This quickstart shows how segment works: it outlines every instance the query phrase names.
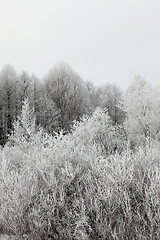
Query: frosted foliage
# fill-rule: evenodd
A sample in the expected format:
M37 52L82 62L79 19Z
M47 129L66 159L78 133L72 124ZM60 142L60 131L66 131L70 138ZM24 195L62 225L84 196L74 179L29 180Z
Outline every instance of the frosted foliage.
M160 219L160 203L159 199L160 193L160 167L159 163L160 147L159 142L153 141L148 144L134 153L127 148L123 152L105 155L100 146L101 140L107 138L107 143L114 139L115 134L120 141L120 135L117 129L110 125L110 119L105 111L98 108L91 117L83 118L80 123L76 122L73 127L72 132L65 135L61 133L49 138L43 138L40 145L40 136L36 134L38 142L35 145L33 140L28 149L22 148L18 145L9 147L6 145L0 152L0 223L1 231L6 234L15 236L15 239L37 239L41 240L50 239L78 240L91 239L95 240L118 239L138 239L140 235L145 239L160 239L160 231L159 227ZM110 135L110 140L106 137ZM108 146L112 147L112 143Z
M82 142L87 146L89 147L93 145L97 145L95 146L100 149L102 154L108 154L112 153L116 150L120 150L121 149L123 144L124 144L124 134L122 128L117 126L113 126L111 123L111 120L108 114L107 110L99 108L98 107L91 117L84 117L82 118L81 122L76 122L73 127L73 131L74 130L73 135L74 139L76 139L77 143Z
M78 120L86 111L86 109L89 103L88 102L88 92L84 82L83 81L77 73L72 70L68 64L63 63L58 65L49 72L45 80L45 84L47 91L48 94L51 100L53 101L57 111L59 112L58 116L59 128L67 130L70 129L70 125L71 125L73 120Z
M13 132L6 131L10 137L8 142L0 149L0 239L18 239L43 240L52 239L75 240L138 239L155 240L160 239L160 168L159 162L160 150L160 88L153 88L138 75L124 95L122 106L126 113L126 119L123 127L120 122L115 121L113 126L113 116L109 113L110 109L107 105L108 99L103 95L107 102L102 102L102 108L106 105L107 109L98 108L95 110L97 98L93 85L88 84L93 114L89 116L84 116L84 111L79 112L79 104L82 103L81 110L84 106L83 90L75 79L76 75L65 66L55 71L55 79L51 78L47 89L50 90L50 98L47 99L47 90L39 91L34 85L33 97L30 104L28 99L24 99L22 108L18 118L8 115L10 119L8 126L9 130L13 119L17 118L13 125ZM7 89L12 91L3 91L8 85L9 80L1 92L0 97L8 96L8 110L17 110L17 104L13 109L11 103L15 98L10 93L14 93L15 84ZM58 129L65 129L53 132L55 122L61 121ZM127 139L134 141L139 146L132 149ZM45 129L48 125L50 136L40 127L42 122ZM73 73L75 85L68 85ZM35 96L41 96L41 104L37 104L40 98ZM44 113L42 117L40 110Z
M15 83L17 79L17 74L13 66L8 64L8 65L5 66L2 70L0 76L0 80L1 84L4 84L9 86L11 85L12 87L13 83Z
M121 108L119 108L119 104L122 99L122 93L120 89L114 84L105 84L100 87L99 86L97 90L97 94L99 97L99 104L102 108L106 108L108 109L108 113L112 120L113 124L119 124L123 122L123 118L124 118L123 112Z
M35 119L34 113L34 109L29 107L29 100L27 99L26 98L23 102L23 104L21 114L16 121L15 121L13 125L14 129L10 138L10 142L11 141L19 143L22 141L31 140L29 139L33 138L36 130Z
M134 141L135 142L144 142L146 138L147 137L151 138L155 138L159 137L160 125L159 119L160 117L160 90L157 88L155 88L141 80L136 79L136 80L129 88L124 97L124 109L127 114L127 117L124 124L130 140Z

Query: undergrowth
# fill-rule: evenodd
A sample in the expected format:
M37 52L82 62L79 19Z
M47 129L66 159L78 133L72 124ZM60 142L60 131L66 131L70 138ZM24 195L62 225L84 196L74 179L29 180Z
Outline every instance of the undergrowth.
M95 156L72 148L68 142L60 140L59 150L53 147L53 149L42 148L38 151L33 148L25 154L17 147L10 148L6 147L1 151L0 192L0 225L1 232L17 236L28 235L32 239L105 239L160 239L160 171L159 156L160 152L158 144L154 144L138 150L134 154L127 150L120 154L111 155L106 158L102 156L98 157L96 152ZM62 147L68 144L68 151L62 152Z
M15 145L8 143L0 152L0 233L15 236L19 239L23 236L28 236L28 239L39 240L51 239L56 240L127 240L151 239L155 240L160 239L160 143L155 141L150 141L142 148L137 148L134 152L127 147L122 148L118 141L119 151L112 152L113 144L110 144L110 140L115 133L112 127L108 128L108 121L103 125L103 129L99 128L94 119L92 118L90 123L86 120L76 126L71 133L66 135L60 134L54 137L50 137L46 135L35 135L31 142L22 141ZM90 138L87 133L92 125L92 135ZM97 122L104 119L98 119Z

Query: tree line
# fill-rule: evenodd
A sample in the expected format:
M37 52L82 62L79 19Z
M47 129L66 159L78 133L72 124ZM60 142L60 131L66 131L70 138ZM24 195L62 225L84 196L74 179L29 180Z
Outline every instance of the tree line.
M24 100L28 99L32 108L34 109L36 120L36 126L40 125L48 133L58 132L62 130L65 132L69 131L74 121L80 120L82 116L92 114L98 106L108 109L109 116L111 117L113 124L123 123L124 113L118 106L119 103L122 97L122 91L114 84L106 84L105 86L95 87L92 82L85 82L67 63L60 63L51 69L43 79L40 79L33 74L30 76L25 70L20 74L18 74L12 65L7 65L0 71L0 144L3 145L7 142L8 137L12 131L14 122L20 114Z
M101 86L94 86L92 82L85 82L67 63L60 63L51 69L43 79L39 79L34 74L30 76L25 70L20 74L17 73L13 66L7 65L0 71L0 145L4 145L7 141L13 129L13 124L21 112L24 99L29 99L30 107L34 109L35 120L36 126L41 126L49 135L62 130L65 132L69 132L75 121L79 121L82 117L87 115L90 116L94 113L97 107L101 107L102 109L106 109L111 120L112 126L121 125L128 139L132 145L143 143L147 138L160 139L160 86L153 87L144 79L139 75L135 76L127 90L124 92L114 84L107 83Z

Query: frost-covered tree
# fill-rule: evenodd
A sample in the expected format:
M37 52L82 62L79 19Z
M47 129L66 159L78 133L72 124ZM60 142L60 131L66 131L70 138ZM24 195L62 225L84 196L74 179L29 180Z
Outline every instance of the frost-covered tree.
M49 72L45 80L45 84L49 98L52 100L55 106L59 116L58 119L58 124L60 129L63 129L68 130L73 120L78 120L86 111L86 107L88 103L87 94L87 89L85 85L85 84L77 73L72 70L70 66L64 63L58 65Z
M76 144L76 145L81 144L86 145L86 149L88 145L88 150L94 146L95 147L99 150L102 155L107 155L115 153L117 151L121 152L125 144L125 135L122 126L116 126L112 125L112 121L106 109L98 108L97 108L93 114L92 116L83 117L80 122L75 122L75 123L72 130L72 136L74 140L75 138Z
M158 137L160 129L160 92L158 88L154 88L148 83L140 76L138 75L134 79L126 92L124 96L123 105L124 110L126 113L125 128L129 138L131 141L139 144L144 142L146 138L154 138Z
M27 98L29 98L31 91L31 79L29 75L26 71L23 70L21 74L20 73L19 82L19 87L20 93L19 93L21 101L22 101Z
M17 119L13 124L13 130L11 135L9 139L9 142L13 145L32 141L33 138L36 132L35 116L34 109L30 107L29 100L27 99L26 98L23 102L23 104L20 116Z
M46 132L41 125L37 125L35 111L33 107L31 107L30 101L26 98L23 102L21 113L14 122L13 125L13 129L9 137L7 144L9 146L15 146L19 147L23 150L34 147L38 148L42 148L47 145L48 145L48 140L52 138Z
M122 99L122 91L114 84L110 84L108 83L104 85L97 88L97 93L99 101L99 106L103 108L106 108L108 111L109 116L111 117L113 125L114 124L118 124L123 122L124 118L124 113L120 107L119 106Z
M45 110L44 103L46 100L46 98L44 96L44 85L42 83L35 74L32 74L31 78L30 79L30 96L30 103L33 108L34 108L36 119L36 125L43 125L43 121L44 121L43 117Z
M99 102L99 97L97 91L97 87L95 87L93 83L89 81L88 82L87 80L86 85L88 91L89 103L89 107L88 111L93 113L95 111L96 107L98 107L100 105Z
M5 143L7 139L7 135L10 134L10 133L12 126L13 121L17 113L17 78L18 80L17 74L14 68L10 65L6 65L2 70L0 74L0 144L4 144Z
M40 108L39 124L45 129L48 133L53 134L54 131L58 131L59 129L59 111L56 106L53 100L51 99L50 94L49 94L44 86L42 86L41 91L41 95L40 100L38 103L38 104Z

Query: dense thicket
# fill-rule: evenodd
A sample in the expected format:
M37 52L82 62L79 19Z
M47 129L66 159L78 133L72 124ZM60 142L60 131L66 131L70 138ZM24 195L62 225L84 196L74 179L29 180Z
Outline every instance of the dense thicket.
M151 86L140 76L136 76L127 90L123 94L117 86L110 84L95 88L91 82L85 82L66 64L59 64L49 72L41 82L35 75L30 76L24 71L19 76L12 66L6 66L0 73L0 132L1 142L4 146L0 148L0 234L11 235L17 239L45 240L49 239L58 240L119 240L160 239L160 166L159 162L160 150L160 88Z
M47 239L70 240L90 240L139 239L156 240L160 238L160 168L159 160L160 150L160 143L150 138L146 138L145 146L137 147L133 152L129 145L121 125L113 125L111 118L106 110L99 108L90 116L83 117L79 122L75 121L71 129L70 133L65 134L62 132L53 136L49 135L41 128L37 128L35 120L34 111L28 100L24 100L22 110L20 115L13 125L13 130L4 148L0 150L0 233L12 235L12 239L22 239L43 240Z

